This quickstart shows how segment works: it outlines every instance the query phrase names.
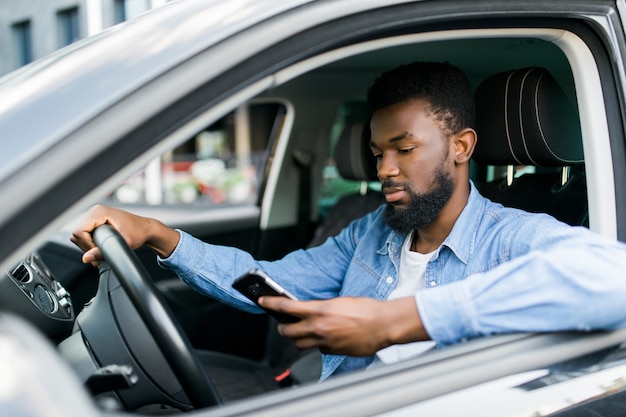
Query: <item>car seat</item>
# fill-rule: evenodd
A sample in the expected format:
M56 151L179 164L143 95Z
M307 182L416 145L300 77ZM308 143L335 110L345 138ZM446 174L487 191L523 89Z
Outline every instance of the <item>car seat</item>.
M477 117L476 124L478 138L473 160L481 166L508 166L507 178L493 180L477 186L483 195L501 204L534 212L545 212L571 225L588 225L588 210L581 131L576 103L566 93L546 68L531 67L496 74L483 81L475 93ZM513 167L530 166L535 167L535 173L528 173L514 179Z
M323 243L329 237L336 235L352 221L359 218L376 209L385 202L383 194L379 191L373 190L366 186L368 182L378 181L376 166L376 161L369 147L370 134L369 121L357 121L346 124L335 146L334 156L336 167L342 179L363 181L363 185L360 192L346 195L340 198L332 207L325 218L316 229L308 247L313 247Z

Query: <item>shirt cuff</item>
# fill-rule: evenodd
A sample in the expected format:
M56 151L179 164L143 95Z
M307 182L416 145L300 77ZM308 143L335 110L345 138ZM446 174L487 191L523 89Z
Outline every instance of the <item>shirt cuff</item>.
M193 246L188 238L188 235L180 229L175 229L179 234L179 239L177 245L168 257L164 258L158 255L157 256L157 261L160 266L167 268L171 268L175 267L179 265L183 265L189 256L187 254L195 253L195 249L188 246Z
M476 323L472 320L475 316L474 306L466 282L462 281L438 287L415 292L415 299L422 323L429 336L439 345L448 345L478 336Z

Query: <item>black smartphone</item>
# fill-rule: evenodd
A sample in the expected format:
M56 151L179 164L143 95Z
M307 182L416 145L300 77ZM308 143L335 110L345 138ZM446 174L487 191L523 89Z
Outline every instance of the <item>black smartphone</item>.
M284 296L296 300L298 299L273 280L266 274L262 271L258 269L252 269L235 280L231 285L249 299L258 304L258 298L264 295L275 296ZM292 323L300 320L300 318L265 309L268 313L282 323Z

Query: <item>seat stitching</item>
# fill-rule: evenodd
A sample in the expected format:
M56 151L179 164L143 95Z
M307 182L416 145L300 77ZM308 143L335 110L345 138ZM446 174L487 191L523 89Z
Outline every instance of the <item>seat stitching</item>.
M535 166L539 165L532 157L529 151L525 137L524 127L524 123L522 109L522 101L524 86L527 79L530 74L534 69L532 68L525 72L520 85L519 100L519 107L518 111L520 123L520 131L522 143L526 154L531 162ZM536 101L532 104L536 105Z
M562 158L555 153L551 148L546 140L539 115L538 106L538 95L539 85L544 74L542 74L539 79L535 89L534 96L535 104L534 102L536 120L542 140L546 148L552 156L553 156L559 161L565 163L576 163L581 161L575 160L570 160Z
M505 89L504 100L505 125L505 129L507 138L507 141L511 155L516 162L521 163L517 158L513 149L512 144L510 133L508 115L508 104L509 88L511 79L513 74L518 71L513 71L507 78Z

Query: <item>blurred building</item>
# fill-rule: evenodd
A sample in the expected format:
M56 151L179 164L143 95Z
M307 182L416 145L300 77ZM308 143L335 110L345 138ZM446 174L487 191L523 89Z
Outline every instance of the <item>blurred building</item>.
M169 0L0 0L0 76L5 74L44 56L79 39L96 33L108 27L132 18L148 9L162 5Z

